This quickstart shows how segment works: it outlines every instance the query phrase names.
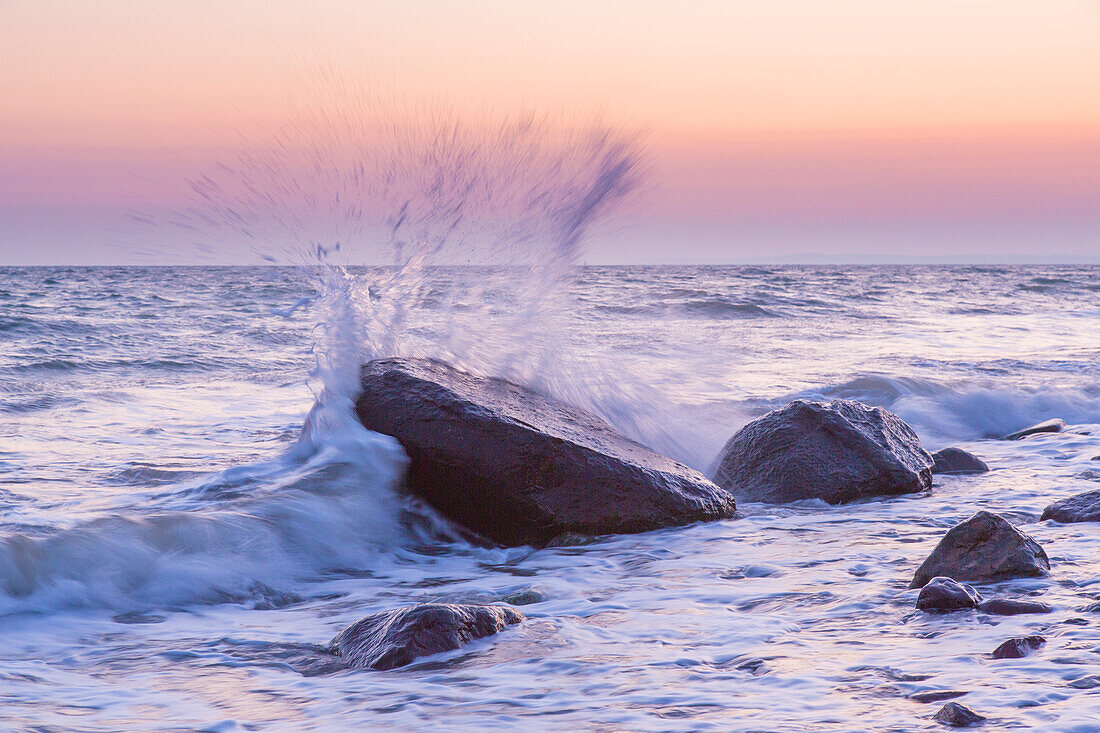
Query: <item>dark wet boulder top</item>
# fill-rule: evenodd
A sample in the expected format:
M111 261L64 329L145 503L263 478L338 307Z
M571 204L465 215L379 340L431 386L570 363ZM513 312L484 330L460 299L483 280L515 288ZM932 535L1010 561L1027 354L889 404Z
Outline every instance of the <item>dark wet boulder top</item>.
M349 626L332 640L329 650L350 666L380 670L387 670L406 665L419 657L456 649L473 640L494 634L508 626L523 621L524 616L513 609L502 606L439 604L429 604L406 607L370 615Z
M1037 542L1000 516L986 511L979 511L947 532L916 572L910 588L922 587L935 577L943 576L962 582L991 582L1012 578L1045 576L1049 571L1049 562L1045 552Z
M978 457L964 450L954 447L949 447L931 454L933 461L932 474L960 475L985 473L989 471L988 465Z
M881 408L872 408L854 401L840 400L824 403L799 400L749 423L727 442L719 458L714 482L745 500L773 503L780 503L817 498L833 505L869 497L919 492L930 488L933 461L912 429L897 416Z
M973 608L982 601L981 595L971 587L947 577L936 577L922 587L916 602L916 609L928 612L945 612Z
M431 359L386 359L369 362L362 369L362 391L357 402L358 418L368 429L396 437L410 457L406 486L447 517L503 545L544 544L565 533L589 535L638 532L734 516L736 507L733 497L693 470L621 435L603 420L587 412L503 379L479 377Z
M1066 422L1061 419L1051 419L1005 436L1004 440L1018 440L1032 435L1044 433L1061 433L1067 426Z
M949 702L938 711L934 717L935 720L946 725L954 727L968 727L972 725L986 720L986 718L978 714L968 707L955 702Z
M1089 522L1100 522L1100 490L1087 491L1053 503L1045 508L1040 520L1051 520L1062 523Z

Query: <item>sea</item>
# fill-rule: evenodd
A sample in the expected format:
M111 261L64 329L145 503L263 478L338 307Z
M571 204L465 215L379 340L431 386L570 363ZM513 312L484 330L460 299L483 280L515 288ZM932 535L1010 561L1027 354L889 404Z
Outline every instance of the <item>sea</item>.
M680 731L914 731L942 729L923 693L941 693L987 717L986 730L1100 731L1100 614L1085 609L1100 600L1100 524L1039 522L1046 504L1100 485L1100 268L1079 266L583 266L555 272L552 297L534 297L511 269L455 264L420 268L414 281L387 267L282 266L106 267L5 267L0 280L0 729L16 731L517 730ZM891 410L911 425L929 451L956 445L983 457L992 471L975 476L936 476L930 492L831 506L815 501L784 505L741 503L735 519L638 534L579 539L564 546L499 548L469 545L403 491L404 452L394 439L365 431L351 415L359 363L393 353L437 356L480 373L505 375L603 415L627 435L706 473L726 440L747 422L794 399L854 399ZM914 609L913 572L949 528L981 509L1000 513L1042 544L1051 560L1050 576L981 586L984 595L1041 600L1054 608L1049 614L1000 617L969 611L932 616ZM421 602L515 603L528 620L467 646L388 672L344 668L325 651L332 636L364 615ZM1046 645L1025 658L993 660L989 653L1010 636L1044 635ZM1070 423L1064 432L1006 442L1003 435L1053 417Z

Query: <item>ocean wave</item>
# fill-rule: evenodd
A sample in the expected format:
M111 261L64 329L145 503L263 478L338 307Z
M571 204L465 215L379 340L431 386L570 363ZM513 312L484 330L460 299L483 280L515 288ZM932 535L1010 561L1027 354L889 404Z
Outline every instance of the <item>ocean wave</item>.
M795 397L825 400L839 398L850 399L890 409L911 425L922 438L937 448L946 442L997 438L1050 418L1061 418L1072 424L1100 424L1100 386L1072 388L1048 385L1031 387L1005 386L971 382L947 384L931 380L868 374L837 385L805 391Z
M755 303L732 302L721 299L707 299L703 300L689 300L679 305L678 309L689 314L700 315L717 318L779 318L780 314Z
M0 538L0 614L91 607L128 610L229 602L270 603L296 582L313 578L333 568L363 567L379 551L395 549L408 539L405 504L397 491L408 459L394 439L364 430L347 406L319 405L311 414L296 445L274 461L234 467L195 484L179 486L161 494L131 495L134 504L74 526L41 534L10 533Z
M595 311L603 313L624 316L677 317L696 317L722 319L779 318L783 315L755 303L735 302L717 298L691 299L675 303L663 303L628 305L615 305L599 304L592 307Z

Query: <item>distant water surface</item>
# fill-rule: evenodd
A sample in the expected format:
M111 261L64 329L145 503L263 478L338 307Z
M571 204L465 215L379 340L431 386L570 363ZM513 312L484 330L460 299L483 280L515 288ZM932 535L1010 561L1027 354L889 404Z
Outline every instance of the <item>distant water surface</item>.
M909 700L914 693L948 689L999 728L1100 731L1100 691L1082 680L1100 669L1099 615L1081 610L1100 599L1100 525L1038 523L1044 505L1100 483L1100 267L780 267L591 267L578 270L551 336L601 369L606 414L623 429L705 472L724 441L746 421L795 397L856 399L890 408L912 424L930 450L956 444L982 456L994 470L983 477L937 477L932 493L843 506L741 504L741 519L547 549L481 549L445 541L414 521L399 488L404 458L393 440L308 416L315 402L306 378L316 363L317 293L297 268L0 268L0 728L56 731L305 729L891 731L938 730L931 718L941 704ZM947 529L979 508L1000 512L1041 541L1052 561L1050 578L1005 582L985 593L1039 598L1056 608L1050 615L995 617L967 612L937 617L915 612L911 573ZM463 649L385 673L336 670L318 649L344 626L371 612L422 601L498 602L528 590L543 600L521 607L529 622ZM465 300L487 298L484 272L440 267L409 305L405 339L428 345L461 335ZM991 660L987 654L1010 636L1046 635L1047 646L1023 660ZM1065 433L1006 443L996 437L1055 416L1075 426ZM558 381L547 387L565 395L586 386ZM617 374L631 398L614 401ZM504 288L499 310L515 309Z

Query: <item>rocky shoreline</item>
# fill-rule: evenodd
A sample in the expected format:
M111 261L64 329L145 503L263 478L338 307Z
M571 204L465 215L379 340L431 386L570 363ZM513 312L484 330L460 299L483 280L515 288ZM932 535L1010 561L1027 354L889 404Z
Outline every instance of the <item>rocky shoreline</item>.
M736 501L779 503L813 499L832 504L934 491L933 475L979 475L991 469L982 459L956 447L928 453L913 430L892 412L845 399L826 403L799 400L750 422L729 440L717 460L713 481L621 435L600 418L516 384L466 373L435 360L389 359L366 364L356 413L367 428L396 437L411 458L406 488L454 522L497 544L555 545L562 537L643 532L668 526L736 518ZM914 575L909 587L919 590L915 608L933 614L968 612L998 616L1051 613L1051 606L1030 599L984 598L980 588L1013 578L1045 578L1051 563L1041 545L1002 516L981 510L949 530ZM388 670L496 633L525 620L513 607L521 599L504 599L511 605L423 604L371 615L342 631L328 649L349 666ZM1043 512L1042 521L1071 522L1100 520L1100 493L1094 490L1054 503ZM1041 648L1046 639L1036 635L1009 639L990 654L995 659L1024 657ZM942 724L959 727L982 723L983 717L958 703L949 703L933 717ZM1008 441L1064 431L1065 422L1053 420L1004 436Z

